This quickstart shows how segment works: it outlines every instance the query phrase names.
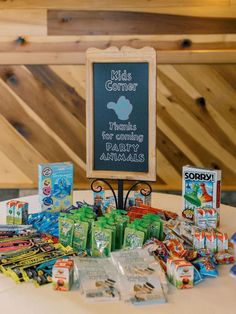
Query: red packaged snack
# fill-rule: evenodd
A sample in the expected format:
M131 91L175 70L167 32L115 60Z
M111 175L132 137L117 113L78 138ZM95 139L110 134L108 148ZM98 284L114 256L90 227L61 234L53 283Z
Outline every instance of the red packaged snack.
M214 255L214 260L215 264L229 264L234 263L234 256L231 254L227 252L219 252Z
M184 248L183 244L182 244L176 239L171 239L164 241L164 243L172 256L177 257L184 257L186 253L186 250Z
M164 213L166 220L173 219L177 219L178 218L178 214L174 212L164 210Z
M186 254L185 252L184 257L187 261L192 261L196 259L198 256L198 252L193 250L186 250Z

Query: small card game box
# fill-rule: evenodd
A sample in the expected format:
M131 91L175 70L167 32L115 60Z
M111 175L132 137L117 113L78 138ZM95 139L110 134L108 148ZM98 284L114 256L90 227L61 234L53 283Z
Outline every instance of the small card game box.
M39 190L39 198L41 205L41 209L44 210L53 212L62 210L67 208L73 204L73 164L70 162L63 162L61 163L57 163L39 164L38 168L39 176L38 188Z
M217 210L219 216L220 203L221 183L221 171L194 167L188 166L184 166L182 173L182 184L183 206L183 210L182 214L184 218L193 220L194 216L194 210L197 208L213 208Z
M73 284L74 263L72 259L58 259L53 267L52 274L52 285L54 290L63 291L69 291L71 288Z

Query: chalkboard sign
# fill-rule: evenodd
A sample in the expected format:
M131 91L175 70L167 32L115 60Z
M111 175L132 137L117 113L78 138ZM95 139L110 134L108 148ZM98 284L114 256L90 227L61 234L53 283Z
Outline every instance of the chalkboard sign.
M87 53L87 176L91 177L140 180L156 180L156 99L155 95L156 79L156 57L155 50L151 48L134 49L125 47L120 50L113 47L105 50L89 49Z

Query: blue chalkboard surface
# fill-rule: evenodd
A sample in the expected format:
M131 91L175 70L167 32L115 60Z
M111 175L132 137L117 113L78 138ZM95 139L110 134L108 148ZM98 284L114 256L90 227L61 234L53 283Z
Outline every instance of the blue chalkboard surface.
M122 171L133 172L148 172L148 140L149 136L148 132L149 110L148 94L149 82L149 66L148 62L123 62L101 63L97 62L93 64L93 81L94 125L93 129L94 143L93 170L100 170Z

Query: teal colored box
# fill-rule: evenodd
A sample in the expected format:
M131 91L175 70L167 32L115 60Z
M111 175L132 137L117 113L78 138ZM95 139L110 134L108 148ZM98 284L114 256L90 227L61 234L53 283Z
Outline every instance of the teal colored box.
M42 210L51 212L60 211L67 208L73 204L73 164L70 162L63 162L59 163L55 163L39 164L38 169L39 180L38 182L39 198Z

